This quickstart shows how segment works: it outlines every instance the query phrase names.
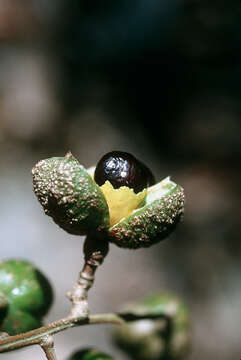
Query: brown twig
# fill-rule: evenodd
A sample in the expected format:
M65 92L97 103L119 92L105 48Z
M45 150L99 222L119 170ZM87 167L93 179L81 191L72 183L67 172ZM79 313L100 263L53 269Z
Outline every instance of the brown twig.
M133 316L135 317L124 314L105 313L103 314L95 314L75 321L75 319L68 318L64 318L59 320L37 329L21 334L13 336L10 336L1 341L0 342L0 352L3 352L13 350L32 345L39 344L48 336L51 336L57 333L65 330L69 328L83 325L104 324L113 324L120 325L126 322L143 319L148 319L151 317L149 315ZM169 317L162 315L157 315L150 318L162 318L169 321Z
M57 360L57 358L55 352L53 337L49 335L43 337L41 343L40 341L40 345L45 353L47 360Z
M70 312L69 317L77 321L88 316L89 312L88 303L88 291L93 285L95 277L95 273L97 269L102 263L104 259L108 252L109 247L108 242L104 239L102 234L92 236L88 236L85 241L84 248L85 262L82 270L79 275L79 278L77 282L74 286L71 292L67 294L68 298L72 301L72 306Z

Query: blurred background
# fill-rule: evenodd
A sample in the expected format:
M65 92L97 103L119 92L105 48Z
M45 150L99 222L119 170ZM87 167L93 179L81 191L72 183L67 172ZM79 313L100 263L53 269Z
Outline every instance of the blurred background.
M103 154L113 149L131 152L150 167L158 180L169 175L185 188L187 198L184 222L169 239L149 249L133 251L120 249L112 245L109 255L97 275L95 287L89 292L92 312L116 311L124 301L135 300L155 290L170 289L185 300L190 307L192 323L192 344L190 360L239 359L241 355L241 248L240 233L241 129L241 3L224 0L160 0L121 0L116 2L108 0L0 0L0 196L1 258L18 257L29 259L48 275L55 292L55 303L45 321L53 321L68 312L69 302L64 295L73 285L83 264L82 255L83 239L66 234L45 216L33 193L30 170L37 161L47 157L62 156L70 149L85 167L93 166ZM93 345L116 356L118 360L126 360L125 355L114 348L110 340L111 326L74 328L56 336L56 350L59 360L63 360L77 348ZM4 355L6 360L42 359L41 349L33 347Z

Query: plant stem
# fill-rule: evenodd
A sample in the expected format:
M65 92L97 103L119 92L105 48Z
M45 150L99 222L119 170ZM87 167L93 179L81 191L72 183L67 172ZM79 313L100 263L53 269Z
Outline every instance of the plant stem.
M61 319L47 325L25 333L22 333L18 335L10 336L1 341L0 342L0 352L8 351L31 345L40 344L43 338L48 335L52 335L59 332L76 325L69 319Z
M70 312L69 317L74 319L79 318L87 317L89 313L88 302L88 291L93 285L95 277L95 273L97 269L102 263L106 255L107 255L109 246L107 241L102 238L104 234L95 234L95 236L87 236L84 246L85 262L82 270L79 275L79 278L77 282L74 286L71 292L67 294L68 298L72 301L72 306Z
M92 324L109 323L120 324L124 322L118 315L112 314L100 314L98 315L92 315L87 318L83 318L78 320L69 318L64 318L34 330L14 336L10 336L0 342L0 352L8 351L36 344L41 344L44 338L47 336L53 335L57 333L72 327L88 324Z
M56 354L55 353L53 337L48 335L45 337L44 337L40 343L40 345L45 353L46 356L48 360L57 360Z
M50 360L57 360L56 354L55 353L55 349L53 348L54 349L50 348L52 349L47 348L43 348L44 351L47 359Z
M8 337L0 342L0 352L3 352L13 350L32 345L37 344L42 344L44 339L49 336L53 335L57 333L65 330L69 328L84 325L103 324L105 323L121 325L127 321L127 322L139 319L150 319L149 315L137 316L129 316L122 314L108 313L99 314L91 315L85 318L77 319L72 319L68 317L58 320L47 325L31 331L17 335ZM169 322L169 318L163 315L161 316L156 316L150 317L153 318L163 318ZM53 357L51 360L55 360Z

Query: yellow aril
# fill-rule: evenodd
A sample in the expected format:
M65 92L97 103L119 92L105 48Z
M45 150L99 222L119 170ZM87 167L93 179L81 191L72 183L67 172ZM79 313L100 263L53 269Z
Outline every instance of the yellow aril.
M123 186L117 189L114 189L111 183L108 180L100 187L106 199L109 208L110 218L110 226L112 226L118 222L123 218L129 216L132 211L138 208L143 205L145 198L146 198L147 190L145 189L140 192L136 194L133 189L126 186Z

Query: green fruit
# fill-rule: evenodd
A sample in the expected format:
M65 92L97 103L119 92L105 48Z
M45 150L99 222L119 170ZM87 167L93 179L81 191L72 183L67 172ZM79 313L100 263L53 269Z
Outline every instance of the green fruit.
M149 319L142 319L126 323L116 328L113 334L113 339L118 346L135 360L175 360L185 358L189 347L189 325L187 308L178 298L168 293L157 293L137 303L133 303L126 306L122 313L124 315L139 317L149 316ZM168 317L169 321L167 322L165 317Z
M7 298L8 302L7 308L0 327L0 330L12 335L28 331L40 326L42 317L46 314L52 302L53 295L51 287L48 281L43 274L30 263L24 260L16 259L11 259L0 262L0 291Z
M33 178L33 186L35 194L43 207L46 214L52 217L55 222L62 228L70 234L80 235L87 234L89 231L107 229L109 225L109 210L104 196L98 185L94 181L83 166L68 152L65 157L55 157L38 162L32 170Z
M91 348L87 349L86 349L75 352L68 360L114 360L114 358L110 356L95 349L89 349Z
M147 189L147 195L144 206L141 207L133 211L129 216L124 218L109 229L109 240L117 245L121 247L131 248L148 247L158 242L166 237L174 230L184 211L184 193L182 188L173 182L168 177L159 183Z
M32 330L41 326L42 326L42 324L41 319L35 316L36 315L31 315L30 313L19 310L13 306L10 306L7 314L1 327L1 331L5 331L6 332L10 335L14 335Z

